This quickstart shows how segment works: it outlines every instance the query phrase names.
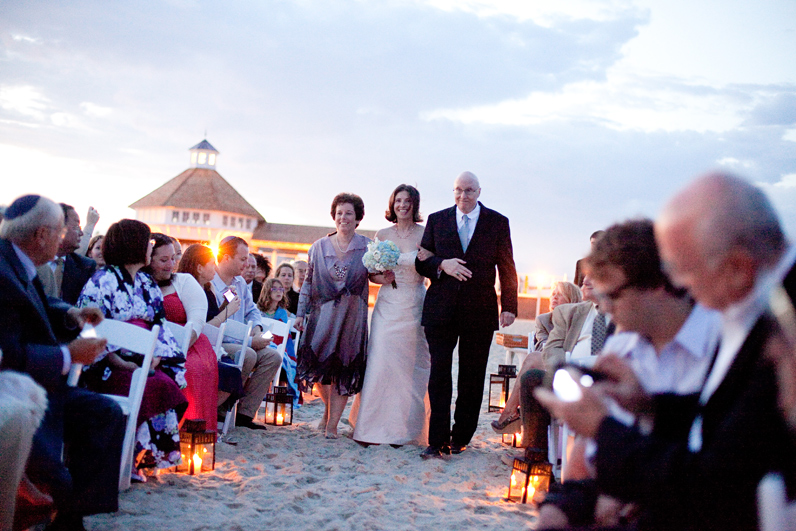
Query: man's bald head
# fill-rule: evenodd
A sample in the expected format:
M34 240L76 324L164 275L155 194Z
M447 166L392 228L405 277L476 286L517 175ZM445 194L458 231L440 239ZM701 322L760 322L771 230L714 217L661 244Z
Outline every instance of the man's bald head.
M751 289L760 271L774 266L784 251L786 244L776 213L762 191L748 182L728 174L712 173L699 178L676 195L667 203L655 224L656 237L665 266L674 283L686 287L699 302L720 309L743 298Z

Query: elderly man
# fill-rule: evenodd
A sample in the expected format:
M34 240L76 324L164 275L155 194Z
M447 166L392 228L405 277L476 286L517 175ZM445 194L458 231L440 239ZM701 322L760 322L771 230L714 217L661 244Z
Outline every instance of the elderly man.
M476 175L465 171L454 180L454 207L430 214L420 246L433 254L425 260L416 259L416 271L432 280L425 299L421 323L424 327L431 357L431 369L429 381L429 397L431 405L428 448L420 455L424 458L439 457L448 453L458 454L464 451L476 430L482 398L486 367L493 333L498 327L511 325L517 313L517 281L508 219L478 202L481 190ZM452 395L452 353L458 342L459 348L458 394L452 430L450 424L450 406ZM496 267L501 284L501 312L498 320L498 303L494 287Z
M697 180L668 202L654 229L665 268L673 282L688 289L698 302L721 311L721 339L696 407L666 407L653 399L653 412L684 428L678 436L646 435L611 418L596 391L584 388L581 400L565 403L539 389L536 396L576 432L595 439L598 446L596 457L597 481L601 490L624 500L637 502L640 512L639 528L691 530L720 529L757 530L756 486L768 471L781 471L790 483L796 475L796 452L784 420L777 407L777 380L774 368L763 354L769 343L779 335L776 323L766 312L771 274L781 260L786 244L775 212L761 191L745 181L730 176L711 174ZM617 381L617 388L639 388L638 380L613 357L595 366Z
M82 289L96 270L96 265L95 261L75 252L79 247L83 233L80 227L80 218L75 209L70 205L61 203L66 227L54 259L36 269L47 296L58 298L72 305L76 303Z
M77 309L55 299L45 297L35 268L47 263L55 255L65 228L63 212L59 206L48 199L35 195L28 195L17 199L5 212L5 218L0 226L0 304L4 310L0 323L0 348L3 352L2 368L27 373L47 391L49 406L43 422L35 436L27 470L28 478L52 494L59 514L52 529L83 529L83 515L116 511L118 507L118 480L124 425L123 413L113 400L82 389L66 387L66 377L72 362L90 365L105 347L105 339L78 338L63 346L57 338L72 335L85 323L98 324L103 318L97 309ZM63 465L61 456L66 441L68 469Z
M241 301L240 308L228 318L243 323L253 322L251 346L245 348L245 359L242 372L244 387L244 395L241 399L235 421L236 425L251 429L264 430L265 426L258 424L253 420L260 405L269 389L270 384L282 364L281 357L277 351L269 347L271 341L261 336L263 330L261 315L254 302L245 280L242 275L249 261L248 245L244 239L230 235L221 241L219 247L217 272L211 283L214 289L219 308L223 308L226 302L224 294L230 288ZM243 348L241 343L227 338L223 344L224 349L231 355Z

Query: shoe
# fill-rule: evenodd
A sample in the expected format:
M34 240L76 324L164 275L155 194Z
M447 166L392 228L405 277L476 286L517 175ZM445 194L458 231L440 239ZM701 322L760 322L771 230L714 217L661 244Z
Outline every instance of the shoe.
M59 513L53 521L45 529L45 531L86 531L86 530L83 524L83 517L76 515Z
M425 460L433 458L443 459L443 447L433 446L428 446L422 453L421 451L420 457Z
M463 453L466 449L467 447L468 446L464 445L451 444L450 447L450 453L456 455Z
M241 414L237 414L235 420L235 426L242 427L254 430L266 430L267 428L263 425L255 423L252 417L249 417Z
M508 417L503 421L496 420L491 422L491 426L494 431L499 434L514 433L518 432L521 427L521 418L519 413L517 413Z

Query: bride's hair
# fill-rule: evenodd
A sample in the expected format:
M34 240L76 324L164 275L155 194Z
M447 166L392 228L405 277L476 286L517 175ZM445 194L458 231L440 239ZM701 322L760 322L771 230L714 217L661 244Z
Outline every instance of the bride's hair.
M413 222L421 222L423 219L419 212L420 204L420 195L418 190L413 186L405 184L401 184L391 193L388 203L388 208L385 213L385 218L392 223L397 223L397 217L394 208L395 199L397 194L403 191L407 192L409 194L413 209Z

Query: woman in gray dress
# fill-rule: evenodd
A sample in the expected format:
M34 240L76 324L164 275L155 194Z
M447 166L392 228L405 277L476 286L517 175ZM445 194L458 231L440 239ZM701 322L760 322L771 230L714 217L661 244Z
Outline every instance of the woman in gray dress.
M368 272L362 262L369 240L355 231L364 216L364 204L360 196L344 193L336 195L332 204L331 212L337 231L315 242L309 250L307 277L301 289L295 327L304 332L299 347L297 373L304 389L309 391L316 382L320 384L322 398L326 407L323 419L319 427L324 430L327 438L337 439L337 427L349 396L357 394L361 389L366 363L368 303Z

